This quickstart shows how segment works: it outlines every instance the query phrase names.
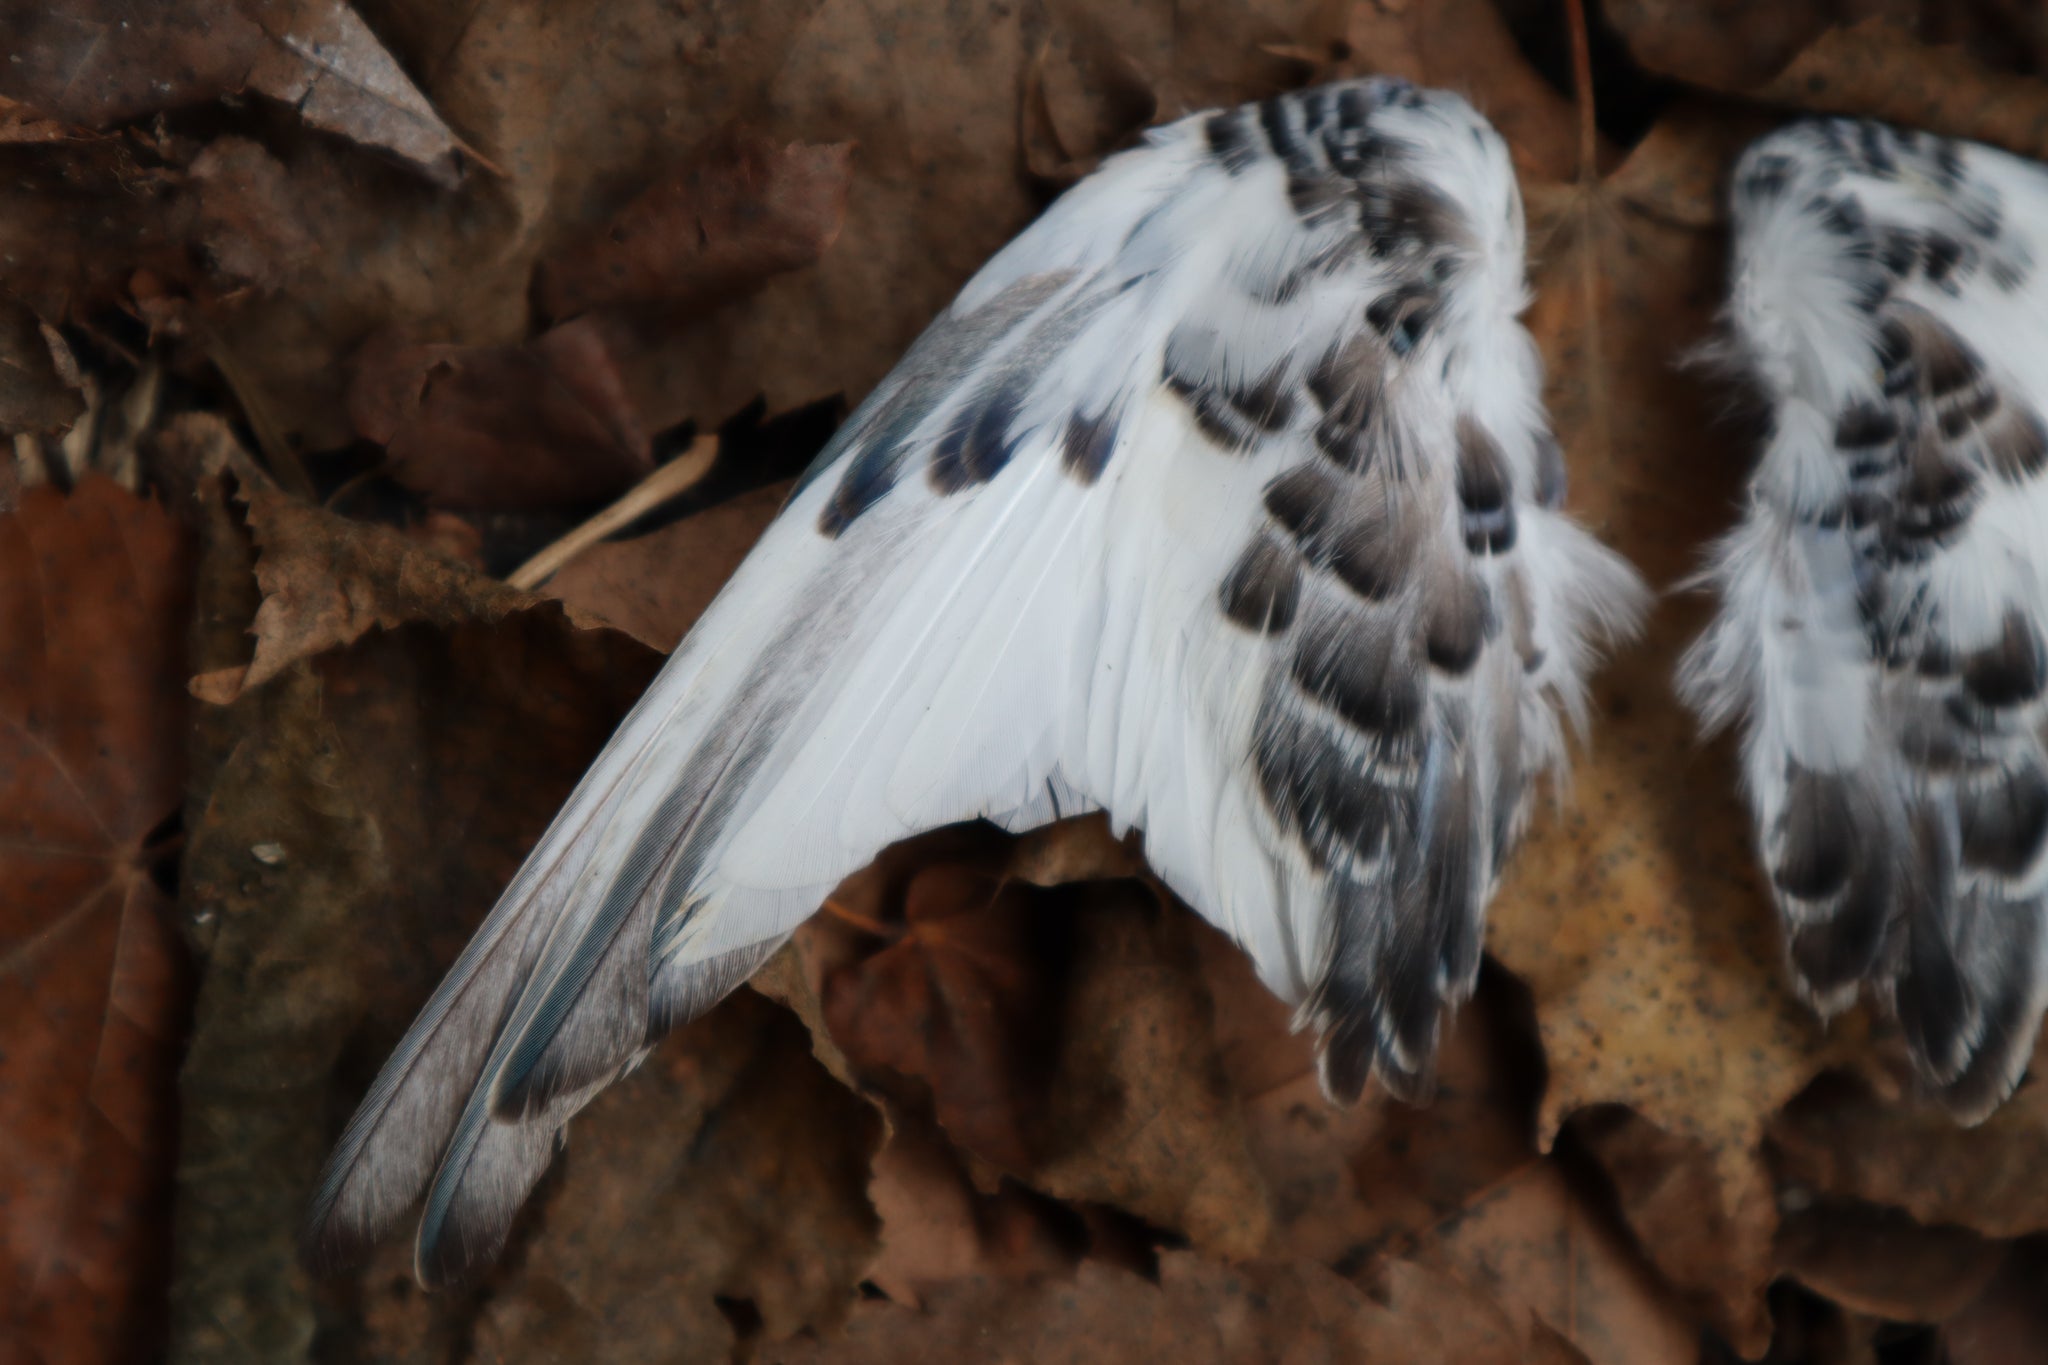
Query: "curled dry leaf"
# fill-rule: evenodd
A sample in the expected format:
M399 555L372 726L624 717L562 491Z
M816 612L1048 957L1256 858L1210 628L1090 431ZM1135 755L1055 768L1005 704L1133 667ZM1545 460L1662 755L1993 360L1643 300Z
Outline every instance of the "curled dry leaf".
M1759 5L1735 0L1611 0L1603 8L1638 62L1653 71L1724 93L1791 108L1878 119L1937 133L1980 140L2038 160L2048 154L2048 90L2037 78L2013 73L2015 59L2039 61L2043 34L2035 32L2031 52L2018 40L2034 20L2015 25L1990 6L1887 0Z
M2048 88L2038 79L1997 72L1959 48L1925 46L1904 29L1874 17L1853 26L1826 31L1770 81L1746 93L1763 100L1823 111L1872 117L1928 131L1987 142L2034 159L2048 158Z
M840 232L851 175L852 143L784 143L735 127L698 150L631 201L602 229L542 262L538 272L537 297L544 312L557 319L608 305L652 306L683 315L746 294L770 276L811 263L831 245Z
M1961 1128L1939 1108L1906 1106L1877 1097L1862 1083L1845 1076L1826 1076L1771 1120L1770 1134L1774 1165L1781 1180L1810 1193L1895 1207L1925 1224L1952 1223L1997 1239L2048 1231L2048 1083L2037 1077L2022 1086L2002 1108L1977 1127Z
M409 345L389 336L372 340L358 353L349 394L350 416L360 436L387 445L394 477L442 506L492 510L545 511L600 502L621 492L652 468L651 444L614 361L611 339L602 325L587 317L558 326L522 346Z
M184 958L165 898L153 880L151 833L179 807L185 773L184 624L191 587L185 536L163 509L94 477L67 499L50 487L28 490L18 512L0 519L0 997L0 1336L26 1360L112 1362L148 1360L161 1321L176 1113L174 1085L187 1000Z
M1828 1200L1787 1215L1775 1241L1780 1269L1847 1310L1894 1321L1941 1323L1985 1292L2006 1258L2006 1247L1953 1225L1921 1225L1899 1211L1855 1203Z
M478 159L442 121L428 101L345 0L92 0L59 7L17 7L4 22L0 42L15 58L0 75L0 92L61 121L103 128L249 89L292 106L309 125L393 154L446 188L459 182L464 158Z

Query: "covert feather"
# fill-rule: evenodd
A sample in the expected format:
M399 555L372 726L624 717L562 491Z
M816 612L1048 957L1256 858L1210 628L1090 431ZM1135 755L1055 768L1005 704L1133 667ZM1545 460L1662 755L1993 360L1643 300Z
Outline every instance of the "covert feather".
M2048 998L2048 935L2043 926L2048 828L2044 628L2048 626L2048 432L2048 284L2038 270L2048 179L2041 167L1984 147L1863 121L1807 121L1764 139L1742 157L1732 187L1736 234L1725 355L1762 399L1771 424L1740 525L1719 546L1705 577L1722 599L1717 617L1682 665L1681 686L1712 728L1740 722L1744 779L1798 987L1824 1015L1846 1007L1866 988L1896 1016L1924 1084L1962 1119L1981 1120L2010 1092L2027 1064Z
M847 423L577 789L371 1088L333 1155L311 1218L310 1246L326 1258L360 1251L425 1195L415 1264L429 1283L461 1276L494 1255L569 1118L670 1028L706 1010L763 962L841 878L903 835L978 816L1017 830L1090 809L1144 831L1148 861L1170 887L1235 939L1319 1039L1325 1089L1348 1100L1375 1074L1401 1096L1427 1095L1444 1011L1470 994L1480 962L1484 908L1524 823L1536 779L1558 769L1597 641L1629 628L1641 600L1634 574L1562 515L1563 459L1543 419L1536 347L1516 319L1526 300L1523 212L1504 144L1458 97L1370 80L1177 121L1105 163L980 271Z

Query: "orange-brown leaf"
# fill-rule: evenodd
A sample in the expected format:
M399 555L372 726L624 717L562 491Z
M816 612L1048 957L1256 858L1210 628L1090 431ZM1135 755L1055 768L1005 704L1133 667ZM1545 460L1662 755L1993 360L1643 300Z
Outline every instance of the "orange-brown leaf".
M165 510L94 478L67 499L48 487L27 491L18 512L0 521L0 1041L0 1334L35 1361L104 1362L150 1359L162 1313L169 1232L167 1199L175 1135L174 1078L187 1002L184 956L166 900L152 879L150 835L181 803L185 753L184 622L191 587L185 537Z

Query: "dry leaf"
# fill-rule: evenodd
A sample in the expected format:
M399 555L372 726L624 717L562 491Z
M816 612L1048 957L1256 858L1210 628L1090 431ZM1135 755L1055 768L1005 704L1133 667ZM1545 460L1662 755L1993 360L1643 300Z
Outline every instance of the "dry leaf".
M562 1173L540 1200L526 1256L494 1290L477 1326L477 1349L484 1359L504 1362L705 1360L731 1349L734 1332L713 1298L746 1305L771 1340L836 1322L854 1301L854 1287L874 1255L877 1221L864 1192L882 1125L877 1115L812 1061L801 1025L777 1008L745 992L667 1042L630 1078L608 1091L574 1122Z
M1998 1239L2048 1230L2048 1083L2037 1077L2024 1084L2004 1106L1975 1128L1961 1128L1940 1108L1906 1106L1879 1098L1854 1079L1830 1076L1817 1083L1771 1121L1770 1138L1779 1179L1814 1194L1892 1206L1927 1224L1952 1223Z
M2033 1365L2041 1359L2043 1343L2048 1341L2048 1298L2043 1297L2042 1286L2048 1282L2048 1246L2036 1239L2013 1247L2003 1268L1984 1294L1945 1323L1941 1334L1949 1365Z
M441 506L508 511L548 511L594 504L615 497L653 468L649 437L621 379L607 330L588 318L555 327L523 346L408 345L391 336L374 339L357 355L347 401L357 434L387 446L394 478Z
M574 559L540 588L546 596L560 600L576 616L609 624L664 652L671 651L721 589L781 507L792 485L783 482L757 489L640 537L597 544Z
M56 119L100 129L251 88L292 107L310 125L396 155L446 188L458 184L464 157L474 157L344 0L180 0L162 4L120 0L92 0L43 11L19 11L6 25L3 45L16 57L0 78L0 90Z
M255 688L284 672L292 663L348 644L374 629L388 630L415 620L440 624L495 620L536 605L539 600L438 555L393 529L355 523L301 503L274 489L258 487L247 492L249 525L262 552L255 572L265 597L252 626L257 648L241 687Z
M1830 1200L1787 1215L1776 1239L1779 1267L1821 1295L1850 1310L1894 1321L1941 1322L1965 1307L1983 1293L2006 1258L2006 1248L1953 1225L1923 1226L1898 1211Z
M556 319L609 305L651 306L684 316L747 293L773 275L811 263L831 246L841 227L851 175L852 144L784 144L737 127L701 147L629 202L605 226L541 263L535 289L541 308Z
M1778 1208L1765 1185L1748 1186L1733 1209L1727 1204L1721 1184L1720 1154L1701 1142L1666 1134L1641 1117L1615 1105L1580 1112L1569 1124L1574 1137L1594 1157L1613 1184L1622 1215L1666 1280L1701 1305L1701 1316L1728 1337L1755 1342L1771 1330L1760 1315L1763 1290L1777 1272L1772 1240L1779 1226Z
M878 1300L856 1306L842 1335L770 1346L758 1357L767 1365L853 1365L885 1361L893 1365L1005 1365L1019 1360L1044 1365L1104 1365L1171 1360L1178 1365L1221 1365L1226 1362L1400 1361L1405 1365L1504 1365L1560 1359L1553 1341L1527 1346L1510 1316L1453 1280L1412 1265L1391 1266L1378 1301L1313 1262L1258 1262L1227 1268L1183 1251L1162 1255L1157 1282L1095 1262L1084 1262L1072 1282L1047 1280L1024 1286L1001 1279L963 1278L931 1293L921 1311Z
M364 1294L362 1281L327 1292L322 1309L294 1254L297 1233L319 1164L372 1074L659 662L650 650L613 632L574 630L551 603L524 611L457 566L433 567L403 538L280 501L263 505L277 545L305 552L287 559L317 619L337 600L370 604L336 624L287 623L299 655L270 682L203 716L201 782L190 808L180 903L208 959L183 1079L184 1114L172 1359L304 1357L319 1318L331 1323ZM250 546L222 497L209 504L204 603L248 602ZM436 1298L418 1311L451 1339L466 1334L474 1298ZM202 668L231 662L237 640L209 627ZM348 640L353 624L377 618L388 624ZM324 554L333 578L314 574Z
M1575 1345L1593 1365L1693 1365L1699 1353L1698 1328L1683 1304L1640 1259L1628 1239L1582 1200L1554 1158L1524 1166L1496 1187L1480 1193L1416 1253L1419 1261L1445 1269L1514 1310L1531 1311Z
M151 1360L161 1323L176 1112L173 1088L189 988L169 904L152 877L164 851L150 840L182 798L185 768L184 625L191 587L185 536L165 510L95 477L68 498L47 487L27 491L18 512L0 519L0 875L7 889L0 903L0 1196L0 1338L26 1361L109 1362Z
M1984 141L2037 160L2048 156L2048 88L2040 80L1997 72L1959 49L1925 47L1907 31L1880 19L1869 19L1852 27L1832 30L1822 35L1772 79L1748 93L1762 100L1831 112L1873 117L1941 134Z
M876 927L898 937L880 953L826 975L821 992L828 1029L858 1074L884 1069L925 1086L938 1121L953 1141L974 1156L1057 1198L1111 1204L1233 1256L1256 1253L1268 1234L1265 1199L1210 1040L1209 1007L1181 912L1166 913L1137 882L1101 883L1046 889L1012 879L992 860L935 864L907 879L900 908L886 905Z

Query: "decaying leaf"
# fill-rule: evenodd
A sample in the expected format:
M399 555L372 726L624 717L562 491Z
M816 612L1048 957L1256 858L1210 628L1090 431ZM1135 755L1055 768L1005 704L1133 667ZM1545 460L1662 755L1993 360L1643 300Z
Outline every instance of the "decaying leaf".
M664 652L672 650L726 582L781 507L791 485L785 482L760 488L639 537L592 546L554 575L540 590L583 619L600 620Z
M92 478L67 497L46 486L23 493L19 510L0 519L0 986L0 1319L9 1360L101 1362L147 1361L161 1323L170 1240L167 1207L176 1125L174 1081L190 986L170 907L154 878L165 850L151 841L182 798L185 768L184 625L191 590L187 538L164 508Z
M1892 1321L1942 1322L1966 1308L1987 1289L2007 1256L2004 1246L1955 1225L1924 1226L1898 1211L1834 1201L1815 1204L1787 1216L1777 1236L1777 1258L1782 1271L1847 1309Z
M241 91L254 90L294 108L311 125L395 155L446 187L456 184L469 149L452 132L345 0L182 0L162 4L124 0L94 1L10 15L7 36L13 59L0 77L0 91L57 119L99 129Z
M768 1339L785 1339L806 1326L829 1331L855 1301L854 1287L874 1255L877 1219L864 1194L882 1120L814 1061L798 1021L751 993L743 993L660 1048L632 1078L608 1092L575 1122L561 1178L546 1192L522 1263L497 1286L476 1327L478 1352L486 1359L508 1362L586 1360L663 1362L720 1358L740 1335L716 1301L746 1305Z
M387 446L394 477L440 506L515 511L539 511L591 505L617 495L653 467L649 438L621 377L607 331L591 319L580 319L551 329L527 344L511 346L408 345L392 337L375 338L356 356L348 406L358 434Z
M1161 1256L1157 1282L1095 1262L1084 1263L1071 1282L1051 1278L1022 1288L1005 1280L963 1278L931 1294L921 1311L882 1301L861 1304L850 1316L843 1335L771 1345L758 1358L781 1365L939 1365L991 1365L1028 1359L1038 1365L1102 1365L1169 1360L1190 1365L1220 1365L1227 1361L1396 1361L1422 1365L1500 1365L1571 1360L1552 1338L1539 1335L1454 1279L1397 1262L1371 1295L1312 1262L1255 1262L1230 1268L1182 1251Z
M1265 1200L1211 1042L1210 1004L1198 978L1185 914L1165 911L1141 883L1115 882L1041 888L1013 878L1001 861L945 861L915 872L873 925L894 940L884 950L823 977L824 1021L856 1073L886 1070L922 1086L946 1135L969 1154L1056 1198L1112 1204L1234 1256L1257 1252L1267 1235Z
M1962 1129L1938 1108L1907 1105L1875 1095L1867 1085L1845 1076L1825 1077L1773 1119L1770 1129L1773 1163L1781 1180L1810 1194L1865 1201L1902 1210L1924 1224L1958 1224L1996 1239L2048 1231L2048 1084L2036 1076L1980 1126Z
M660 308L684 316L747 293L771 276L813 262L830 246L840 231L851 175L852 144L784 144L736 127L695 152L630 201L604 227L541 263L536 293L544 312L558 319L610 304Z

